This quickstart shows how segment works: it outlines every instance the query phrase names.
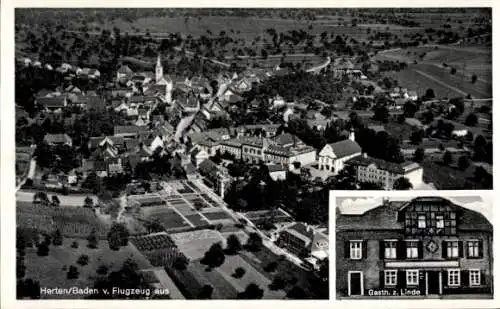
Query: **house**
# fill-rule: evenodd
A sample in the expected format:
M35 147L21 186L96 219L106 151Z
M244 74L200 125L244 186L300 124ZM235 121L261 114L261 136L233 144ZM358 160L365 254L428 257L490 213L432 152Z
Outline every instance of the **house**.
M127 65L122 65L117 71L117 79L118 81L126 79L131 77L134 73Z
M407 198L404 202L387 201L374 203L370 209L361 213L354 213L346 209L337 209L336 224L336 281L337 293L344 297L360 297L373 295L373 291L388 291L382 295L388 298L392 296L405 296L404 291L412 291L413 295L438 297L444 295L486 294L492 295L493 277L493 261L492 246L493 228L491 223L480 213L457 204L445 198L434 196L426 197Z
M329 243L328 236L323 229L316 229L315 227L299 222L291 225L279 232L279 236L277 242L280 247L284 248L291 253L303 259L308 259L315 266L319 264L318 262L328 257L328 251Z
M147 130L145 127L142 127L130 125L126 125L122 126L115 126L114 129L114 136L117 137L122 137L126 139L128 138L132 139L138 137L139 133L143 132Z
M72 139L66 134L46 134L44 137L44 142L52 146L66 145L71 147L72 145Z
M209 156L207 152L202 149L198 148L196 148L191 151L191 161L197 169L200 166L201 162L202 162L209 158Z
M46 108L45 109L49 111L53 111L64 108L68 105L67 98L66 96L57 96L53 97L37 97L35 101L36 103L37 104L42 106Z
M287 175L288 169L280 165L272 164L268 164L270 165L267 165L269 172L270 177L275 181L281 180L285 180Z
M369 125L367 128L376 132L377 133L381 132L385 132L385 127L382 125Z
M320 152L318 156L319 170L327 170L332 172L336 174L343 169L346 162L356 157L361 155L362 150L358 143L355 142L355 137L353 130L350 134L348 139L331 144L327 144Z
M423 182L423 167L414 162L394 163L375 158L371 158L364 154L363 156L359 156L350 160L347 164L355 167L357 180L360 182L367 182L380 184L385 190L392 190L395 181L403 177L408 179L414 188L420 186Z

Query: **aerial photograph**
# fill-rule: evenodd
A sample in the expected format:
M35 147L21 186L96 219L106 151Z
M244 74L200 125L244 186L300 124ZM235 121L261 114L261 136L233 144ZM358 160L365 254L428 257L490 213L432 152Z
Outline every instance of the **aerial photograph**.
M493 249L492 200L479 196L426 196L375 198L370 196L353 198L336 196L336 299L455 299L493 299Z
M48 8L16 8L15 12L16 266L18 299L329 299L329 192L333 190L492 190L492 8Z

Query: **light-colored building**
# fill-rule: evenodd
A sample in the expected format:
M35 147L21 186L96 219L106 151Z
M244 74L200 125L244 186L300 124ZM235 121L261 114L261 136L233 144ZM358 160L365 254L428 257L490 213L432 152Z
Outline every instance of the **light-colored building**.
M390 162L375 158L369 157L366 154L350 160L348 163L356 168L357 181L376 183L382 185L385 190L392 190L395 181L400 178L404 177L407 178L414 187L420 186L423 182L423 168L419 164L414 162L396 163Z
M362 151L361 147L359 145L355 140L354 132L351 132L348 139L334 143L325 145L323 149L320 152L318 156L319 170L327 170L332 172L336 174L343 169L346 162L352 159L361 155Z

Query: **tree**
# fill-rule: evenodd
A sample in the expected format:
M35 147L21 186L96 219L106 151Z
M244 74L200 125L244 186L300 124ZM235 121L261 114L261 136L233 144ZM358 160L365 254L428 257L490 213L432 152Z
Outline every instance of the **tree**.
M128 242L129 233L125 225L120 223L114 223L109 231L107 236L108 242L110 249L115 250L119 250L119 248L123 246L127 246Z
M223 249L221 243L214 243L205 254L203 258L200 262L203 264L207 265L208 267L213 268L221 266L224 262L225 261L225 257Z
M268 272L273 272L277 269L278 265L278 263L274 261L273 262L269 262L264 268L265 271Z
M37 255L40 256L48 256L49 252L49 244L45 241L44 241L39 244L38 243L37 250Z
M73 265L71 265L68 270L67 275L67 279L77 279L79 275L79 272L77 267Z
M384 106L377 106L374 110L374 114L373 119L384 123L387 123L389 118L389 113L388 109Z
M457 71L455 67L454 69L453 66L450 71L450 74L454 75L454 73L455 75Z
M460 156L458 160L458 165L459 169L464 170L465 170L469 167L470 163L469 157L464 155L462 156Z
M394 182L393 187L394 190L409 190L413 188L413 186L407 177L400 177Z
M88 196L87 196L84 201L84 207L91 208L93 208L94 204L94 202L92 198Z
M307 295L305 291L300 287L299 286L295 286L287 293L287 297L291 299L307 299Z
M59 207L60 205L60 201L57 195L52 195L52 205L56 207Z
M100 275L105 275L107 274L109 269L108 266L104 265L101 265L97 268L96 273Z
M429 88L430 89L427 89L424 96L424 100L430 100L434 98L435 98L435 94L433 89Z
M260 235L257 233L253 232L249 234L249 237L247 241L246 246L249 251L259 251L262 247L262 239Z
M61 246L63 243L63 237L61 232L58 228L54 233L53 237L52 242L54 246Z
M178 270L184 270L188 267L187 266L189 263L188 259L183 255L180 255L175 258L173 262L173 267Z
M235 272L231 275L235 278L242 278L246 272L246 270L245 269L241 267L237 267L234 271Z
M23 262L23 259L19 258L17 258L16 261L16 278L19 279L24 277L25 276L25 272L26 268Z
M239 293L238 296L239 299L260 299L262 298L264 294L264 290L260 288L257 284L253 283L250 283L243 292Z
M77 241L73 241L71 245L71 248L75 248L75 249L79 247L79 245Z
M16 292L17 299L22 299L28 297L32 299L39 299L40 297L40 285L39 281L34 280L30 278L28 278L24 280L19 280L17 281Z
M83 254L79 256L77 260L77 264L81 265L82 266L87 265L89 261L89 256L84 254Z
M199 294L198 295L197 299L211 299L212 294L213 290L213 287L210 285L204 285L201 290Z
M272 282L269 285L270 290L276 291L277 290L284 289L286 285L286 284L285 280L281 277L279 276L275 276L277 277L274 277Z
M425 150L422 148L420 147L416 149L413 156L413 160L416 162L420 162L419 163L423 161L425 154Z
M453 158L451 152L447 151L446 150L443 156L443 164L448 165L449 165L453 162Z
M320 261L320 267L318 271L318 276L324 281L328 281L329 277L329 260L330 259L326 258Z
M477 75L475 74L473 74L471 78L471 83L474 84L476 83L477 79Z
M97 230L93 229L87 238L88 243L87 246L89 248L93 249L97 248L98 241L96 231Z
M465 121L465 125L468 126L474 127L475 126L478 124L478 118L476 114L472 113L470 113L467 117Z
M235 254L241 250L242 248L241 242L235 234L230 234L227 239L226 250L229 254Z
M410 140L413 145L418 145L422 142L424 134L424 132L423 130L420 130L412 132L411 137L410 135Z
M404 116L409 117L414 117L415 114L418 110L418 106L414 103L409 101L405 103L403 107L404 112Z

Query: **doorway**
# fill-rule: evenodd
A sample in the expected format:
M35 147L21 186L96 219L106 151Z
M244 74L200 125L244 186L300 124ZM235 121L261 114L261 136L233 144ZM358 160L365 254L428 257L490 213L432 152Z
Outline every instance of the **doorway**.
M427 273L428 277L428 281L427 279L428 285L428 294L436 294L436 295L440 294L440 286L439 288L440 282L439 275L439 271L428 271Z
M348 292L348 296L359 295L363 295L363 273L360 271L349 271L348 276L348 285L349 283Z

